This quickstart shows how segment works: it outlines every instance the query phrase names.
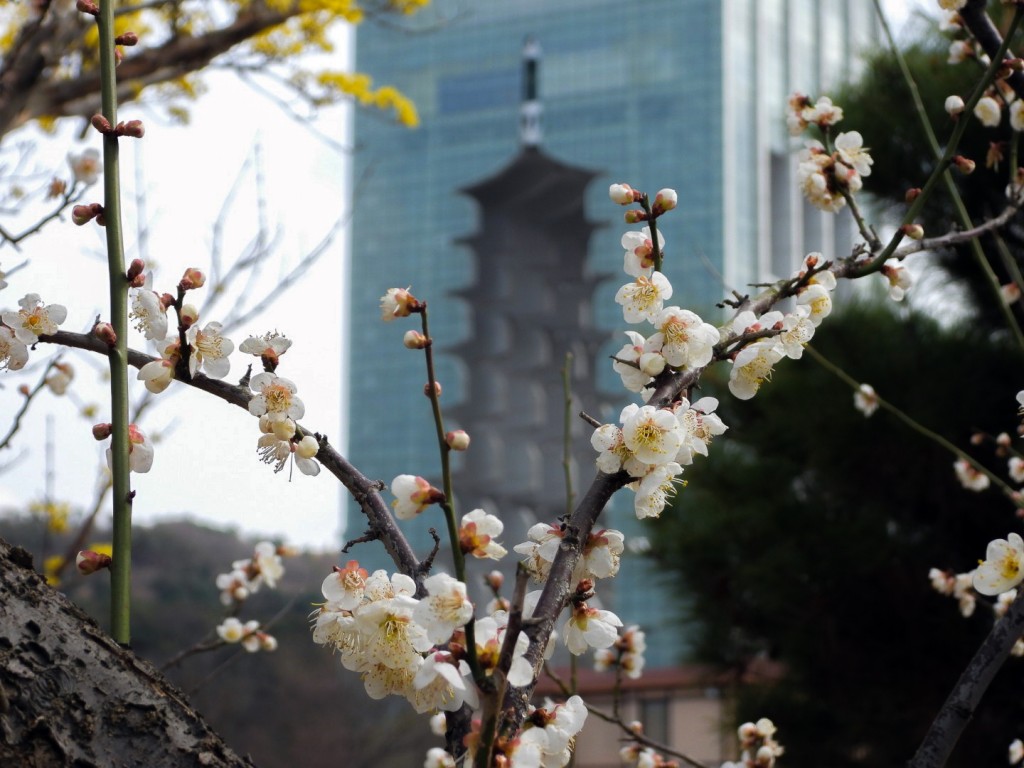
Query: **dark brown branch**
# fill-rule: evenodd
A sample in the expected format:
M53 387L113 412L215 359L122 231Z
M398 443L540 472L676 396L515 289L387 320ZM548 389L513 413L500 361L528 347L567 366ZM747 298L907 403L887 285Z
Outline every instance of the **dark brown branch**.
M959 9L959 14L964 23L989 57L994 57L998 52L1003 42L1003 38L986 11L987 0L969 0L963 9ZM1006 81L1020 98L1024 98L1024 72L1013 71Z
M1015 644L1024 634L1024 590L1022 590L1003 618L998 620L969 663L937 715L916 754L908 764L908 768L940 768L945 765L960 735L973 715L982 697L997 673L1009 656Z
M420 578L420 563L408 542L395 522L390 510L380 494L381 484L366 477L350 463L325 439L321 439L317 460L346 487L368 519L371 531L378 536L400 571L414 578ZM187 384L246 410L252 395L247 389L197 373ZM62 331L52 335L39 337L41 342L54 343L107 355L107 345L93 336ZM157 359L129 348L128 361L132 367L139 368ZM305 434L314 434L314 430L300 427Z

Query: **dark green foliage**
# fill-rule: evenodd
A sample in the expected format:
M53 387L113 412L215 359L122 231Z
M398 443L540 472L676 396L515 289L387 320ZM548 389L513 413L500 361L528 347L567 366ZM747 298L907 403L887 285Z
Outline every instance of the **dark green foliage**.
M741 674L755 659L767 658L782 662L786 671L779 683L741 689L739 720L768 716L780 726L787 768L902 765L913 753L931 719L992 621L983 604L971 620L960 618L955 601L932 592L927 577L930 566L969 571L990 540L1020 527L1011 507L995 490L978 495L961 489L953 474L953 456L880 410L868 420L853 408L851 389L809 359L778 365L774 378L752 401L740 402L725 394L720 410L731 430L711 447L711 457L686 470L688 485L658 522L653 540L658 563L676 575L689 599L684 620L694 641L694 658ZM947 332L923 316L895 317L889 310L854 306L840 317L829 318L813 341L823 354L915 418L960 445L966 445L973 430L1013 431L1017 420L1015 394L1021 387L1021 355L994 342L975 326ZM1001 765L1024 716L1019 693L1020 662L1012 660L959 748L953 766ZM1005 475L1005 464L986 447L974 453Z
M835 101L844 108L844 118L837 130L859 130L874 160L871 176L865 179L865 189L900 219L907 208L904 202L907 189L924 186L936 162L895 57L884 51L871 58L861 80L835 95ZM976 161L976 170L969 175L951 171L974 226L1002 212L1008 203L1004 192L1010 179L1010 142L1013 135L1005 109L1000 127L988 129L966 113L959 119L970 121L957 152ZM956 125L944 109L945 97L958 93L966 102L983 70L973 59L954 66L947 64L949 40L929 32L925 42L916 43L904 52L935 133L943 151ZM939 261L946 273L968 290L972 311L990 328L1005 328L1005 320L968 246L960 246L941 253ZM957 229L962 229L957 211L942 183L928 201L919 221L930 238ZM1018 264L1024 255L1024 221L1019 213L1002 235ZM1002 284L1010 281L992 237L980 240L987 257ZM995 168L986 168L986 156L992 143L1002 144L1006 159ZM1018 321L1024 322L1024 314L1017 305Z

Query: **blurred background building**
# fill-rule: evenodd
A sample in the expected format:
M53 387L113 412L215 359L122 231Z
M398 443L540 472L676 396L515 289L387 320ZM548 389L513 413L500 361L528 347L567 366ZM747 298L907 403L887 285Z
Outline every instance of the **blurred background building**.
M560 371L570 351L574 408L611 422L628 401L608 358L622 346L627 328L613 296L622 282L622 209L608 201L607 184L620 181L652 193L667 185L679 190L679 208L658 222L667 240L666 273L676 291L671 301L717 322L716 304L731 290L791 274L807 251L848 254L852 241L848 219L818 213L803 201L794 182L798 144L786 133L785 110L793 90L816 96L857 73L858 55L878 39L872 4L857 0L536 0L436 0L424 11L396 25L365 23L358 30L356 68L400 89L415 100L423 124L411 132L361 111L355 116L354 211L350 285L349 454L365 473L388 482L400 472L436 477L439 462L428 401L419 393L426 378L421 354L404 349L400 336L417 322L381 323L377 300L390 287L408 287L429 305L448 426L468 429L474 444L457 465L460 514L479 506L500 513L507 526L502 541L510 550L536 521L552 522L566 508L561 453L564 405ZM605 606L647 631L649 675L678 665L687 644L673 620L683 600L643 559L644 531L632 513L632 494L625 490L601 524L624 531L629 547L619 578L597 590ZM575 490L584 491L595 471L587 426L573 418ZM669 739L682 699L660 692L643 697L646 718ZM430 551L429 526L443 527L439 514L402 525L422 552ZM369 567L387 567L385 557L362 544L352 554ZM363 532L357 510L349 506L347 537ZM661 676L689 680L691 700L700 687L692 676L665 673ZM539 54L534 90L529 61ZM698 695L714 700L713 683Z

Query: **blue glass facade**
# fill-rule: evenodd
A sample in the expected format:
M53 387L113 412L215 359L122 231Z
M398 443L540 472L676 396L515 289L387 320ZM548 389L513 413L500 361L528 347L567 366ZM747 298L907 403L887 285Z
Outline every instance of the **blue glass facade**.
M679 207L660 224L668 243L666 271L676 290L672 302L712 315L725 283L739 288L763 274L768 245L782 236L770 231L761 192L773 169L764 109L757 98L762 78L772 75L788 82L787 67L762 68L758 60L790 61L785 39L760 38L757 5L753 0L474 0L435 0L429 8L408 21L413 33L367 22L358 31L356 68L400 89L416 101L423 125L412 131L362 111L356 115L353 184L355 195L350 284L349 453L366 474L387 481L401 473L436 475L437 459L428 402L420 393L425 377L421 356L401 347L401 336L412 324L380 322L377 299L390 287L407 286L430 306L431 332L441 349L466 340L468 308L452 293L476 281L469 251L455 241L477 231L479 213L471 199L457 193L504 168L517 153L523 41L533 36L543 48L539 88L543 109L543 150L564 163L598 172L584 199L587 219L604 224L591 237L587 270L612 275L596 289L593 305L597 327L616 333L605 354L619 349L625 325L613 297L621 282L623 211L608 200L607 184L622 181L651 192L668 185L679 190ZM657 579L638 555L628 556L613 589L601 592L627 622L640 622L649 633L649 663L654 667L677 662L682 644L668 620L674 600L650 585ZM466 392L465 372L453 356L440 355L439 378L445 386L442 402L457 404ZM624 495L608 524L632 537L644 535ZM621 391L618 376L598 360L599 385L608 392ZM785 0L774 0L773 28L786 31ZM822 0L822 5L850 12L848 7L871 5L860 0ZM361 533L359 519L349 519L348 537ZM585 487L592 475L587 467L576 483ZM610 422L617 410L592 415ZM481 503L466 498L462 512ZM369 562L364 548L353 555Z

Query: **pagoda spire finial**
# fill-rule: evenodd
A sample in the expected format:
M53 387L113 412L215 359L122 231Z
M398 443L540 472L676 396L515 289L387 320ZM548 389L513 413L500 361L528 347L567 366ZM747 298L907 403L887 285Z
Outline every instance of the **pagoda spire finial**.
M541 123L542 107L538 94L539 63L541 55L541 46L533 37L526 37L523 48L523 97L520 112L520 142L523 147L537 147L541 142L542 136Z

